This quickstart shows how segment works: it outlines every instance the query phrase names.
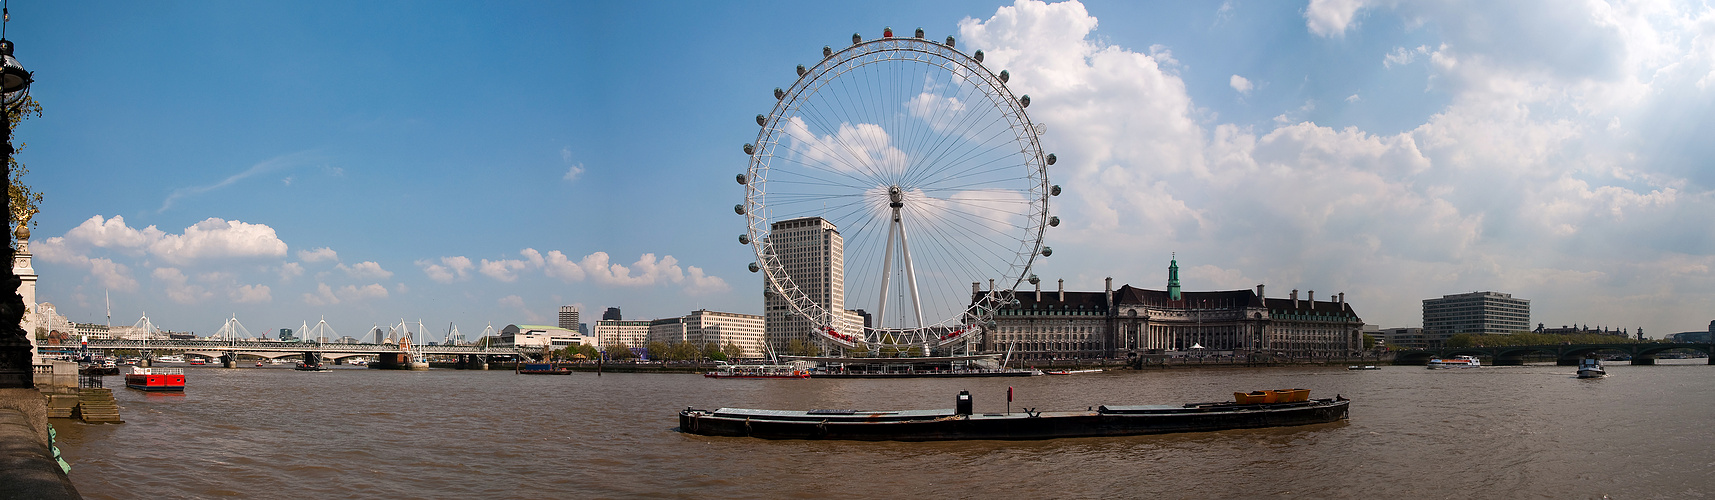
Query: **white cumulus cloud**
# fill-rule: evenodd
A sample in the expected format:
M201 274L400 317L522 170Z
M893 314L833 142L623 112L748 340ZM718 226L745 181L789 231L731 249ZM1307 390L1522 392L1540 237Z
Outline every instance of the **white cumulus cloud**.
M1229 85L1236 91L1244 95L1249 95L1253 87L1252 82L1245 78L1236 74L1235 74L1230 77Z

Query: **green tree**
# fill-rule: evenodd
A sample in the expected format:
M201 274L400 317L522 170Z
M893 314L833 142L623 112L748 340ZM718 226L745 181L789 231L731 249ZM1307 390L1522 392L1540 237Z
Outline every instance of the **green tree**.
M1373 336L1368 334L1362 334L1362 344L1364 349L1370 349L1375 347L1380 341Z
M687 342L676 342L671 345L669 355L671 359L682 361L691 361L699 359L700 349L694 344Z
M700 358L715 360L724 360L727 358L720 352L720 345L713 343L704 343L699 346L700 351L699 354Z
M786 347L787 354L801 356L823 356L823 351L819 343L804 339L791 339L788 343Z
M26 143L15 141L14 153L8 161L11 172L8 189L11 200L11 215L12 221L34 227L35 223L32 219L39 211L42 195L33 191L30 187L22 182L22 177L29 172L24 163L18 160L19 154L26 148ZM40 117L42 113L40 104L27 94L20 105L8 109L10 131L14 132L20 123L31 116ZM8 236L16 247L16 237L15 233Z
M729 341L722 346L721 351L728 359L739 359L743 354L743 349L734 342Z
M608 359L617 360L632 359L634 356L629 347L623 343L616 343L608 346L605 350Z
M668 343L661 341L650 341L645 343L645 349L650 359L657 360L667 359L671 347Z

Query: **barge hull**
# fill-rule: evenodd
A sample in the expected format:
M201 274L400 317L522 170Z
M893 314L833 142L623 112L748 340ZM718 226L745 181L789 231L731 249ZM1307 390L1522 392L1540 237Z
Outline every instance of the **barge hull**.
M1295 404L1227 405L1211 409L1207 407L1160 407L1151 410L1064 412L959 415L950 410L919 412L853 412L842 415L818 415L813 412L780 412L776 415L724 409L711 412L688 410L680 413L681 431L691 434L776 439L809 439L877 441L992 440L1029 440L1074 437L1120 436L1306 425L1333 422L1346 418L1350 400L1338 399Z

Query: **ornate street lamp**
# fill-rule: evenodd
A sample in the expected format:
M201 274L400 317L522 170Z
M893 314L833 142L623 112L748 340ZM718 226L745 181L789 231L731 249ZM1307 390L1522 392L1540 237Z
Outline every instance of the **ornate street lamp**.
M18 291L21 281L13 272L14 249L8 243L0 253L0 268L0 306L0 389L13 388L34 388L31 343L21 324L27 307ZM4 123L0 123L0 151L5 155L0 160L0 170L8 184L4 211L0 213L8 220L4 227L10 234L12 221L12 203L22 200L11 200L10 180L10 162L14 150L10 142L10 113L26 100L28 89L33 79L31 73L23 68L13 56L14 45L0 33L0 102L4 107ZM0 11L0 24L9 19L9 12Z

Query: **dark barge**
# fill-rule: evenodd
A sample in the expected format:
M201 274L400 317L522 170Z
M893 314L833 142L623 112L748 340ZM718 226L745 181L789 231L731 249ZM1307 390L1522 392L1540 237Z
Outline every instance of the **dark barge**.
M1153 405L1104 406L1088 411L1001 413L978 414L971 412L969 394L960 392L957 409L886 411L828 410L792 411L723 408L711 411L688 408L680 413L680 431L691 434L776 439L810 439L923 441L981 439L1016 440L1135 435L1306 425L1333 422L1346 418L1350 400L1340 397L1286 403L1240 404L1230 402Z

